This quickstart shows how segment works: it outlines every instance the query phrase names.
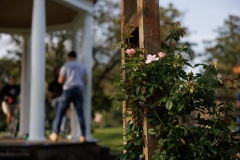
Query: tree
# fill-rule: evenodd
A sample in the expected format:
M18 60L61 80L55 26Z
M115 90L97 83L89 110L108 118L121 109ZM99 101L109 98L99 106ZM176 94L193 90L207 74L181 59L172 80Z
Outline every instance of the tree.
M240 78L240 76L233 73L233 67L240 65L240 52L239 54L240 46L240 17L232 15L229 15L228 19L226 20L225 21L223 26L219 27L216 31L218 33L218 37L215 40L211 41L205 41L205 45L207 46L203 55L208 57L207 61L213 61L217 62L219 71L224 77L224 78L231 77ZM222 86L224 87L223 92L219 90L219 94L226 92L228 86Z

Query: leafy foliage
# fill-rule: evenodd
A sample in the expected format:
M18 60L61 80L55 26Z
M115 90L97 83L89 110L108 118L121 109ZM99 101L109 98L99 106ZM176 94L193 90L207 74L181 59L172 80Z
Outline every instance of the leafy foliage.
M124 131L124 135L125 143L123 147L125 151L120 157L120 160L143 159L144 155L142 149L145 144L145 140L143 134L143 117L147 117L148 122L152 123L155 127L148 130L148 134L154 136L159 139L158 144L155 149L155 153L151 158L157 160L172 159L170 160L189 159L201 160L210 159L237 159L236 155L239 150L239 140L236 139L237 132L230 130L229 125L231 121L236 121L236 116L229 114L225 115L228 110L233 110L233 106L234 100L228 96L218 104L214 99L215 89L223 82L217 68L217 63L191 65L181 54L186 53L191 55L191 51L183 45L173 47L165 41L178 43L183 32L179 23L165 23L166 26L170 26L171 29L165 39L161 46L161 50L166 51L166 56L153 59L150 63L145 64L146 51L142 48L135 48L136 53L129 52L130 44L118 44L128 49L124 52L128 53L124 58L126 63L122 64L121 69L126 75L116 80L114 84L119 90L114 97L127 108L123 116L127 121ZM186 73L184 69L185 65L193 68L202 66L204 70L203 74L198 73L194 74L193 72ZM179 122L182 116L188 117L190 121L196 121L195 125L189 127ZM171 25L178 26L172 29ZM147 109L148 113L144 114Z

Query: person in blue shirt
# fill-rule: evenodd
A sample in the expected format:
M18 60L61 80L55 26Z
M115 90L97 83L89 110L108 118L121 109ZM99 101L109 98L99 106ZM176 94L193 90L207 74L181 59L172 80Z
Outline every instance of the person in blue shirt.
M63 85L63 91L60 98L61 99L58 106L57 112L54 118L53 127L53 131L51 135L49 137L50 140L55 142L57 141L61 123L62 119L62 118L65 114L71 102L73 102L75 108L78 116L78 120L80 125L81 131L81 135L79 138L80 143L81 143L85 142L86 132L85 121L83 111L83 94L82 92L84 85L88 84L87 83L87 71L85 66L79 62L77 60L77 55L75 51L72 51L68 53L67 58L67 63L64 64L61 68L59 73L58 82Z

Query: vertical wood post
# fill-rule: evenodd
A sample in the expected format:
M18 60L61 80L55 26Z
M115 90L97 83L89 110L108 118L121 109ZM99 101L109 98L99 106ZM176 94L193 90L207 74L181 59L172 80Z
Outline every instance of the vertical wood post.
M139 9L141 9L142 13L142 15L140 19L139 30L139 46L140 48L144 48L147 52L147 54L157 54L160 49L160 31L159 4L159 0L147 0L149 1L143 0L138 0ZM157 146L159 138L154 137L156 136L150 135L148 133L148 129L153 128L155 128L153 124L147 122L147 118L145 117L144 118L143 127L144 135L145 139L146 137L146 144L144 147L145 160L150 160ZM150 107L145 107L144 112L146 113L150 111Z
M132 47L138 47L143 48L148 52L145 54L157 54L160 50L160 21L159 4L159 0L122 0L121 9L121 17L125 17L124 21L122 21L121 26L121 33L133 34L134 38L130 38L130 43L136 46ZM148 129L155 127L152 124L147 122L147 118L144 117L143 127L145 140L146 143L143 149L145 156L145 160L150 160L157 146L158 141L159 137L157 138L148 134ZM135 26L135 30L130 31L123 27L127 25L127 24ZM150 112L150 108L146 107L144 113ZM125 57L124 49L122 49L122 57ZM125 107L123 103L123 112L125 112ZM125 40L122 35L122 44ZM123 123L123 127L125 127L126 120ZM123 59L121 63L125 63ZM123 78L125 78L125 74L124 72Z

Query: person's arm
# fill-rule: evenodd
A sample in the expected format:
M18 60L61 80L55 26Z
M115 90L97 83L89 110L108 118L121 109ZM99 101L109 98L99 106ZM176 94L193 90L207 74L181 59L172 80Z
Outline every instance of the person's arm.
M58 79L58 83L60 84L64 84L66 77L65 75L66 73L65 74L66 70L64 66L60 68Z
M58 79L58 83L63 84L65 80L65 76L63 75L59 75Z

